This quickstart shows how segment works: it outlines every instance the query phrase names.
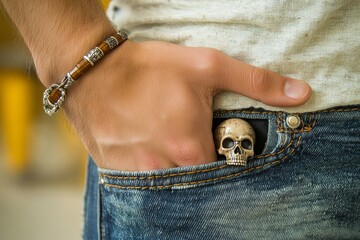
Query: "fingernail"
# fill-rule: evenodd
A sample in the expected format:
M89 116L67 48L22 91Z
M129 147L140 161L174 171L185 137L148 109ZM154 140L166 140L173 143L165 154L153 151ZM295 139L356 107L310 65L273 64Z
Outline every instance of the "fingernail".
M287 80L285 83L284 91L286 96L297 100L301 100L307 96L310 89L308 85L303 81L292 79L287 79Z

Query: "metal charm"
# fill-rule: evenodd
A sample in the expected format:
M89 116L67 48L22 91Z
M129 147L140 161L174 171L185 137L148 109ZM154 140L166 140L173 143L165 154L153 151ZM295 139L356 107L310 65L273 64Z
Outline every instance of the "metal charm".
M98 47L95 47L95 48L89 51L84 57L93 67L104 55L103 51Z
M65 99L66 91L62 86L57 84L53 84L47 89L45 91L43 95L43 104L45 113L51 116L57 111L59 110L61 106Z
M75 80L71 77L70 73L67 73L67 74L64 80L65 83L61 83L64 84L64 89L66 89L70 87L74 82L75 84Z
M119 42L118 41L115 37L112 36L105 40L105 41L108 45L110 49L113 49L118 46Z
M127 40L128 38L128 34L124 31L120 30L117 34L121 36L124 40Z
M226 163L229 165L233 165L246 166L248 158L254 156L255 133L251 125L244 120L240 119L232 118L233 119L228 119L221 123L216 129L214 135L215 143L218 153L226 157Z

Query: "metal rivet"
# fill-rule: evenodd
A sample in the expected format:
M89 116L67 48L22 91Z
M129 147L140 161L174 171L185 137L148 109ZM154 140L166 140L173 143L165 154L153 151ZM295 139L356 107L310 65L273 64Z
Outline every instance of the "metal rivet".
M103 178L100 178L100 183L103 184L105 183L103 182L105 182Z
M289 127L293 129L295 129L299 127L301 122L299 116L295 115L291 115L286 118L286 122L288 126Z

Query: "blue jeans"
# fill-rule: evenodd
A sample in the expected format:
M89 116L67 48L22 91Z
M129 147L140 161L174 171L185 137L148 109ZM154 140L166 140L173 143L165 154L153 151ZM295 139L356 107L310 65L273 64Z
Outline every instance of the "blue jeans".
M132 172L98 169L90 159L85 206L85 239L235 239L360 239L360 106L349 106L322 111L300 114L301 125L295 129L289 127L285 121L289 113L258 110L221 111L214 113L214 120L220 120L235 117L245 119L262 119L268 121L267 140L262 152L249 160L246 167L230 166L223 160L208 164L144 172Z

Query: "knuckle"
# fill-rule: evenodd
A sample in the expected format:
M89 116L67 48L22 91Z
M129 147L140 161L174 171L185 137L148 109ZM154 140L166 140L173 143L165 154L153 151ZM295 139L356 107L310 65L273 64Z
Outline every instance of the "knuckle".
M170 144L171 154L172 158L177 165L194 165L198 162L201 157L201 150L200 145L197 140L191 139L175 141L173 139L168 141Z
M218 71L220 67L220 62L221 52L215 49L208 48L204 48L200 50L200 51L198 59L196 63L197 70L201 73L207 75L211 75L211 76L215 75Z
M269 71L265 69L256 67L254 67L251 74L251 80L250 78L251 83L251 87L254 95L257 99L260 99L263 93L264 93L268 90L269 76Z

